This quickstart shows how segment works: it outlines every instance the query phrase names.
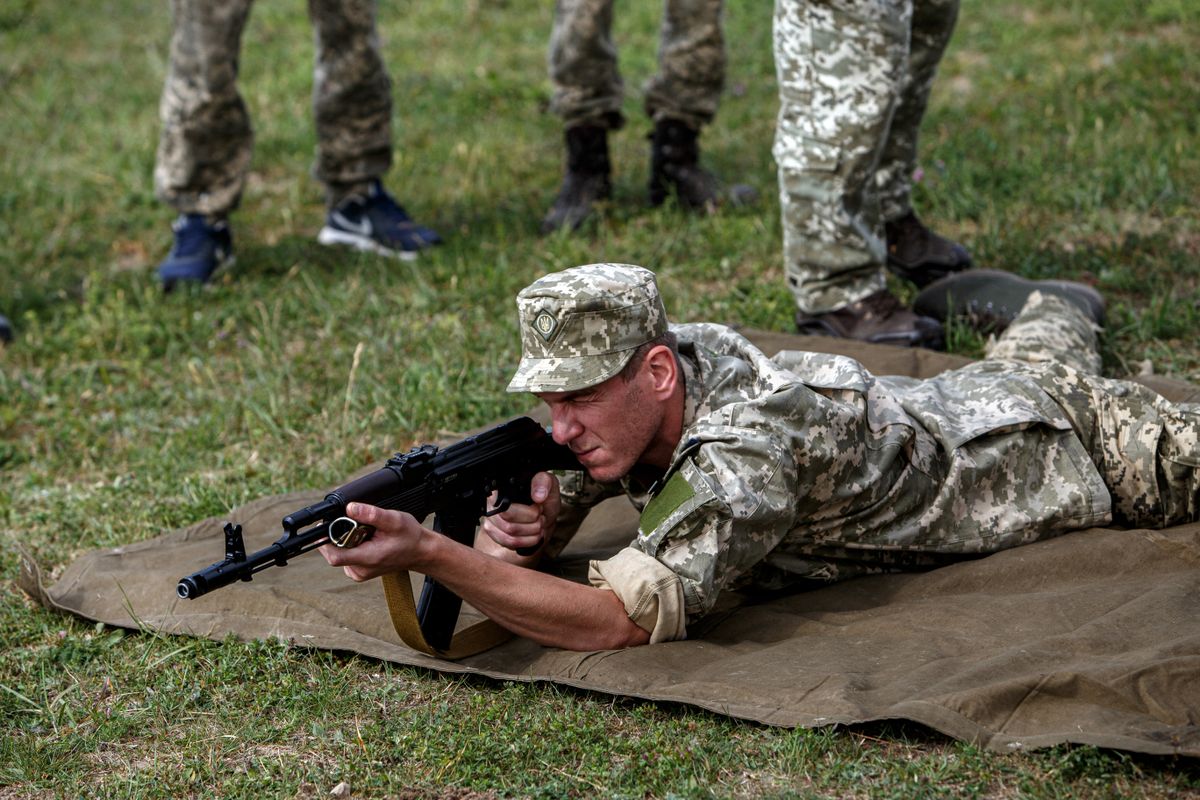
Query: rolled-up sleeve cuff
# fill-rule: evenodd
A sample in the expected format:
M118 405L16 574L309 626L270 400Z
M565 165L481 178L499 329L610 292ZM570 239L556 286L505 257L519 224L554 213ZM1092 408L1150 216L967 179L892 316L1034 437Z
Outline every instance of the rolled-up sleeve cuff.
M596 587L613 591L622 601L629 618L640 627L650 633L650 643L656 643L686 638L686 618L683 587L677 575L657 560L636 549L627 547L605 561L590 561L589 566L589 582Z

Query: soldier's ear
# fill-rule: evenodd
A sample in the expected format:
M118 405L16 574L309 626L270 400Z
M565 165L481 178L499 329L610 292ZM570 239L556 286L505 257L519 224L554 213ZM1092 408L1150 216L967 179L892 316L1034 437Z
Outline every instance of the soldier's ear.
M677 359L673 351L665 345L657 345L646 354L643 364L649 374L652 381L652 390L656 398L664 400L673 393L680 379L680 373Z

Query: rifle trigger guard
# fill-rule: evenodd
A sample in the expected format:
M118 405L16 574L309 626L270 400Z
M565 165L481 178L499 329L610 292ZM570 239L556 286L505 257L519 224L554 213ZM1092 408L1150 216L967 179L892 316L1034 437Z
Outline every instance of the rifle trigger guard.
M329 524L328 533L329 540L339 548L352 548L360 544L371 536L375 530L373 526L362 524L348 517L344 516L336 519Z

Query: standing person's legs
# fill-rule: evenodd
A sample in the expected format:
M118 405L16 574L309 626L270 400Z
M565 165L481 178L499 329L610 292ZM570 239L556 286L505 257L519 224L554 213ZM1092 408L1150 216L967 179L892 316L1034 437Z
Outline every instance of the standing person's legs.
M559 192L541 223L542 234L562 229L577 230L591 214L595 204L611 197L611 164L608 145L608 131L622 128L624 120L621 110L623 84L618 70L617 51L611 37L613 1L609 0L556 0L554 20L549 43L548 68L553 88L550 109L563 120L565 152L564 178Z
M327 205L332 208L351 194L365 194L373 181L381 179L392 164L391 83L382 58L376 26L376 0L308 0L309 13L314 27L315 51L313 109L318 148L313 173L327 187Z
M376 26L376 0L309 0L308 5L316 42L313 97L314 118L318 143L314 175L325 184L328 213L317 240L324 245L343 245L391 257L410 259L443 240L434 231L417 224L384 188L381 179L392 164L391 85L382 57Z
M661 25L657 73L646 81L644 88L644 108L652 122L674 119L696 130L711 122L717 112L725 81L726 59L722 20L724 0L665 0Z
M563 120L564 129L585 125L617 129L624 125L621 110L623 84L618 68L617 49L611 37L613 0L556 0L554 18L549 44L548 59L549 76L553 87L550 110Z
M784 237L784 267L798 308L797 323L801 331L907 345L937 342L942 334L939 325L906 312L886 290L883 266L886 257L881 214L873 180L907 67L912 7L907 0L866 4L829 0L777 0L774 25L775 54L780 96L780 109L773 153L778 166Z
M233 263L232 238L226 218L240 200L251 159L253 136L248 112L237 88L239 53L242 35L252 0L173 0L173 33L170 48L170 63L160 103L161 131L154 176L157 197L180 213L173 225L174 242L170 252L157 269L164 290L170 290L181 282L207 282L220 267Z
M646 82L644 104L646 112L655 125L651 140L649 198L651 205L659 206L673 193L682 208L712 212L721 202L721 186L716 177L700 166L699 132L702 127L715 117L724 83L726 62L722 22L723 0L665 0L661 25L657 73Z
M892 120L875 175L875 185L883 218L888 221L896 220L911 211L910 197L913 173L917 163L919 130L925 114L938 66L951 39L958 14L959 0L914 0L910 50L905 78L901 87Z
M241 196L252 153L253 137L248 112L237 88L240 42L251 4L250 0L172 0L174 26L170 49L170 64L160 103L162 127L154 176L157 196L182 214L200 214L210 218L221 218L235 208Z
M938 67L952 36L959 9L959 0L914 0L910 51L907 72L875 177L875 183L886 234L889 269L922 287L949 273L970 267L971 259L965 248L934 233L924 226L913 211L910 198L914 171L917 166L918 136Z

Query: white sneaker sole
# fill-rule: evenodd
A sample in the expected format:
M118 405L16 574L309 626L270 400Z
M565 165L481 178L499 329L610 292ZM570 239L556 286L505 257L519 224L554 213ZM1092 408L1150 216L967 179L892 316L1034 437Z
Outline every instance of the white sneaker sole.
M418 251L407 251L386 247L367 237L360 236L342 231L326 226L319 233L317 239L318 243L328 246L348 246L361 251L373 253L402 260L410 261L418 259Z

